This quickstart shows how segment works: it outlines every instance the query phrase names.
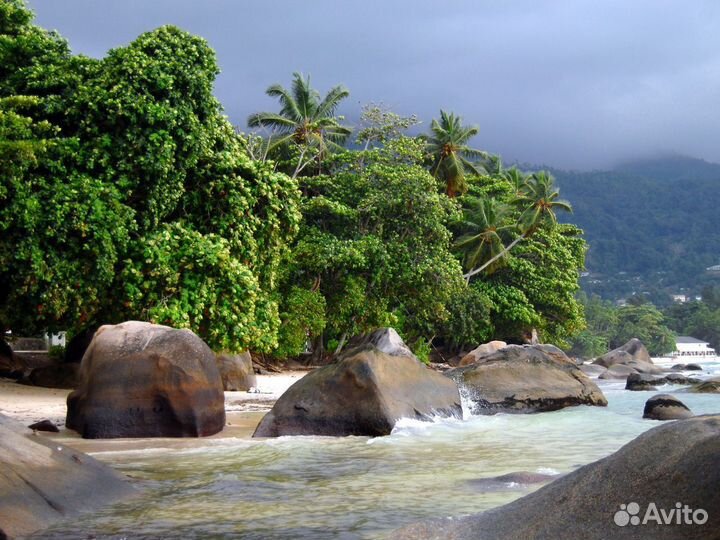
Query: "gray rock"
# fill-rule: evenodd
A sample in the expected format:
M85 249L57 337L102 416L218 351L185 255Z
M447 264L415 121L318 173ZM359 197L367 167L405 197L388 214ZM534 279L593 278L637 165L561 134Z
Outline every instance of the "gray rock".
M590 377L600 377L608 371L608 369L600 365L590 364L582 364L578 366L581 371Z
M606 406L608 402L598 387L559 349L551 345L511 345L497 351L479 362L447 371L445 375L452 378L466 392L472 404L472 413L477 414L494 414L498 412L517 412L521 413L550 411L581 404Z
M117 325L101 327L96 333L81 362L79 387L69 395L66 426L77 431L86 438L141 437L191 437L211 435L223 429L225 422L224 393L214 354L206 344L190 330L179 330L143 322L131 321Z
M137 493L125 477L89 456L32 432L20 424L0 414L0 538L7 537L24 536L62 520L86 511L94 511L105 505Z
M626 364L632 360L648 364L653 364L652 360L647 350L640 340L633 338L622 346L615 349L596 359L593 363L601 365L608 368L616 364Z
M494 477L472 479L467 481L468 484L480 492L491 492L511 490L515 490L537 484L546 483L557 478L560 475L553 475L523 471L510 473Z
M605 380L625 380L631 374L639 373L634 369L622 364L616 364L607 369L605 373L601 374L599 378Z
M458 389L453 381L428 368L415 359L404 355L392 356L375 349L358 352L337 362L310 372L290 387L279 399L257 427L253 437L274 437L286 435L315 435L338 436L356 435L379 436L389 434L397 421L402 417L426 420L436 415L462 417L462 411Z
M457 540L464 539L502 540L553 539L557 540L594 539L633 539L676 540L680 538L692 538L696 540L717 540L720 524L720 466L720 416L704 416L663 424L643 434L610 456L585 466L511 503L474 516L426 521L403 528L390 537L394 540ZM640 504L640 519L651 502L659 509L673 510L678 501L694 510L704 509L709 519L704 525L665 525L650 521L642 525L618 526L613 519L622 507L632 502ZM617 517L630 517L624 512Z
M625 389L635 391L653 391L657 390L656 386L664 384L666 382L665 378L639 373L635 373L628 376Z
M385 327L376 330L371 333L353 337L348 343L340 357L343 358L348 358L364 350L376 350L391 356L403 356L416 359L415 356L396 331L393 328Z
M240 354L219 353L216 357L216 361L223 385L224 391L246 391L257 385L252 359L249 352L246 351Z
M691 392L696 393L720 393L720 378L714 378L697 384L688 390Z
M460 366L464 366L476 362L480 359L501 349L507 346L507 342L496 340L480 345L462 358L459 363Z
M694 415L688 407L674 396L667 394L659 394L648 399L645 405L642 418L658 420L675 420L688 418Z

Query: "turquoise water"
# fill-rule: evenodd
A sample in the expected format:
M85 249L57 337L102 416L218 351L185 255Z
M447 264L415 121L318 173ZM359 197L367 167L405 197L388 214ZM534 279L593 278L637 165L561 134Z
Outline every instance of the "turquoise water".
M656 392L625 392L623 383L599 383L609 402L609 407L574 407L555 412L530 415L499 415L433 422L401 421L390 436L372 439L364 437L333 438L299 437L259 440L230 438L197 440L192 447L96 452L92 455L131 476L144 488L142 496L41 532L32 538L65 539L87 538L292 539L376 539L399 527L421 519L479 512L510 501L538 487L507 484L504 489L483 492L472 480L520 471L561 474L607 455L659 422L641 419L644 402ZM720 413L720 396L684 393L677 387L659 389L674 393L697 414Z

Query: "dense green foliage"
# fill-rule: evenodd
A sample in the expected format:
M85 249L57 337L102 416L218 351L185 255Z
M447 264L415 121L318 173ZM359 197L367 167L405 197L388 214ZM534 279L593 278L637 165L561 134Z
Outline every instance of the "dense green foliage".
M718 280L705 272L705 268L719 263L720 230L715 226L720 199L720 165L684 158L673 158L631 163L612 171L577 173L562 171L554 172L563 191L573 202L575 212L570 220L584 230L590 246L586 265L592 274L583 280L583 288L590 293L594 292L608 299L627 297L634 292L651 293L654 302L663 302L660 291L669 302L669 295L685 289L693 294L699 294L703 286Z
M0 5L0 326L22 332L68 329L72 331L133 318L193 329L215 349L252 349L284 358L311 351L316 355L340 350L350 336L386 325L395 326L423 360L439 345L458 350L496 337L520 343L537 330L542 340L564 344L584 328L583 309L575 298L586 247L579 228L558 224L554 213L570 207L560 199L550 174L504 170L500 158L467 146L477 128L463 126L460 117L443 111L426 136L410 137L404 132L419 121L372 105L365 109L353 150L342 147L351 131L336 110L349 91L338 85L322 96L301 74L295 74L290 90L275 84L266 92L279 100L280 111L251 114L249 126L271 130L267 139L262 133L238 134L225 118L212 90L218 70L214 53L203 39L169 26L156 29L98 60L72 55L63 39L32 24L32 16L19 0Z
M211 89L218 70L214 53L203 40L172 27L161 27L98 60L70 56L65 41L30 24L31 17L19 1L5 2L0 9L2 64L14 66L0 76L0 149L3 155L0 218L1 325L22 332L62 328L72 330L133 317L194 329L214 347L236 349L251 347L266 350L276 346L279 317L273 289L278 264L296 230L299 221L297 184L265 164L252 162L243 151L243 143L223 116Z
M577 335L573 340L572 354L582 357L595 357L624 344L632 338L638 338L646 347L651 355L658 356L672 352L675 348L675 335L669 327L673 322L653 305L642 300L623 306L617 306L611 302L594 295L589 297L582 292L580 299L583 303L587 320L587 329Z

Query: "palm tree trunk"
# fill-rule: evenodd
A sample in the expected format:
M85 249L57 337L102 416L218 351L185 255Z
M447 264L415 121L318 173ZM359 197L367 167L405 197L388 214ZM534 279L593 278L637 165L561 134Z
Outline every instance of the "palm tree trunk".
M523 233L500 252L489 260L479 267L463 275L463 277L469 282L470 278L475 275L481 272L512 249L512 248L527 236L527 233Z

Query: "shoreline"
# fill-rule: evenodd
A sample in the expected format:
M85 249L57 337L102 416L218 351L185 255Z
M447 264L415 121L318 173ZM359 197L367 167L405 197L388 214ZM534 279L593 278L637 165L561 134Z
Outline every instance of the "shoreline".
M256 392L232 391L225 391L226 424L223 430L213 436L192 438L128 438L106 439L83 439L75 431L65 428L66 406L67 397L72 390L47 388L20 384L11 379L0 378L0 413L16 420L26 426L48 419L59 428L60 432L37 432L41 435L89 454L138 449L165 448L183 448L195 446L201 441L230 438L250 438L260 420L269 411L280 396L293 384L309 372L307 371L292 370L274 374L256 375Z

